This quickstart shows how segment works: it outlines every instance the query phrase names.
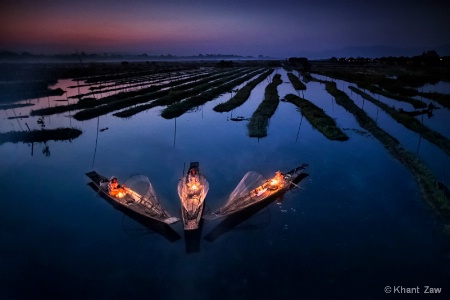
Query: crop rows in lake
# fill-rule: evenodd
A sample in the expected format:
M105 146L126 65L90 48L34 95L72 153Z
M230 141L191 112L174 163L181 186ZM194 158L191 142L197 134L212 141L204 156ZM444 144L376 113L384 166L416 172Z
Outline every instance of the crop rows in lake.
M30 115L46 115L57 114L69 111L77 111L73 117L78 120L88 120L106 114L114 112L117 117L127 117L156 106L168 106L163 112L163 116L170 118L182 114L192 108L214 99L221 94L228 92L237 86L266 70L262 68L241 67L229 69L209 69L184 71L169 75L165 74L153 75L150 79L149 76L128 78L127 84L121 81L112 83L109 78L104 82L96 81L89 86L91 92L76 96L79 100L75 103L44 108L32 111ZM100 97L90 97L95 95Z
M127 78L102 81L96 81L92 83L87 83L71 86L71 88L88 87L89 92L82 94L77 94L68 98L75 98L82 99L88 97L93 97L107 95L109 96L123 92L136 91L147 88L151 86L167 84L173 81L186 79L196 75L204 74L206 71L202 71L190 70L192 71L170 73L172 72L149 75L136 75Z
M181 76L171 76L172 80L161 80L161 78L154 78L151 80L147 81L145 85L131 89L126 86L121 90L119 90L112 94L97 98L88 98L88 100L83 100L82 98L76 103L65 105L61 105L32 111L31 115L49 115L89 108L105 105L118 101L122 101L128 99L142 98L149 94L159 91L163 91L180 85L197 81L204 78L208 78L214 75L215 71L211 70L198 73L195 69L191 72L186 72Z

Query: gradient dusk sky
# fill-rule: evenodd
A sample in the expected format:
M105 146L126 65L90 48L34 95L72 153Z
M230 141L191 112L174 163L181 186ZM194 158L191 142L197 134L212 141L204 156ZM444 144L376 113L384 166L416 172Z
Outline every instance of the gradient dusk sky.
M4 0L0 2L0 51L27 51L37 54L73 53L75 49L89 53L120 52L155 55L165 54L182 55L212 54L263 55L278 57L297 55L303 51L321 51L360 46L422 47L427 48L450 43L450 1L434 0L338 0L334 1L316 0L165 0L139 0L119 1L115 0L67 1Z

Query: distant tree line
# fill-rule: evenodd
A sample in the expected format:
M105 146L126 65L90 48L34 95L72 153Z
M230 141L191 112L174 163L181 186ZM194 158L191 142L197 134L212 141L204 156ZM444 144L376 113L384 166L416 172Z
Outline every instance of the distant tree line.
M329 59L330 62L347 63L363 64L368 63L375 63L388 65L409 66L415 66L419 67L428 66L432 67L435 66L450 66L450 56L445 56L441 57L435 50L431 50L422 53L421 55L410 57L401 56L399 57L394 57L390 56L388 57L372 58L356 57L358 58L350 57L343 57L339 58L333 57Z
M65 54L56 54L50 55L38 54L34 54L27 52L18 53L9 51L0 51L0 60L67 60L72 61L81 59L86 60L120 60L124 59L145 60L149 59L162 60L189 59L217 59L221 58L234 59L256 59L252 56L243 56L231 54L201 54L189 56L178 56L170 54L162 55L149 55L145 53L141 54L127 54L105 53L98 54L94 53L89 54L85 52ZM259 55L257 59L265 59L269 58Z

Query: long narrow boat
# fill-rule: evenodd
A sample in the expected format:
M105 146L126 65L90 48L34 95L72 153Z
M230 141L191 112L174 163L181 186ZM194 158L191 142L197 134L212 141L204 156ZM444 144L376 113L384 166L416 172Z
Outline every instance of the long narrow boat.
M178 184L178 193L181 200L181 212L184 230L193 230L198 229L200 220L202 216L204 205L204 200L209 189L209 184L205 177L199 172L199 162L191 162L187 174L181 178Z
M301 165L285 173L279 172L271 179L265 180L262 175L252 171L246 173L235 189L229 197L225 205L219 209L211 213L204 216L203 218L207 220L212 220L227 216L245 209L251 206L261 202L270 197L275 197L284 193L291 188L296 185L296 181L308 166L306 163Z
M140 175L135 175L130 178L129 182L124 190L111 195L108 189L109 179L99 174L95 171L87 172L86 174L91 180L94 185L98 188L98 192L103 194L114 203L119 205L139 215L155 220L168 224L172 224L178 221L178 218L170 216L162 207L158 200L151 184L147 177Z
M434 109L438 109L440 108L432 107L432 108L428 108L420 110L410 111L406 111L402 109L399 109L398 112L400 114L404 114L413 117L425 114L427 114L429 118L433 116L433 111Z

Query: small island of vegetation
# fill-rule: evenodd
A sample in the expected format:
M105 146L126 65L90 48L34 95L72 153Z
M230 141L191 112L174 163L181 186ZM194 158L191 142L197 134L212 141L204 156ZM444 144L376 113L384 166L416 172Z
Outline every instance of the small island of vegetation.
M306 90L306 85L300 81L300 79L291 72L288 72L287 75L292 84L296 90Z
M27 131L12 131L4 133L0 133L0 144L7 143L7 142L16 143L21 142L25 143L44 142L51 140L59 141L70 140L74 139L80 136L82 132L81 130L73 128L57 128L55 129L47 129Z
M256 87L256 85L263 81L268 76L273 72L273 69L270 69L248 83L236 93L234 97L233 97L228 101L224 103L220 103L212 109L217 112L228 112L238 107L244 103L250 96L251 91Z
M267 136L267 130L268 122L270 118L275 112L278 106L279 102L279 96L277 90L277 86L282 83L281 76L280 74L275 74L273 78L272 82L268 84L265 90L265 97L264 99L253 114L247 126L249 133L249 137L257 137L259 138Z
M310 122L313 127L317 129L326 137L331 140L345 141L349 139L347 135L343 131L338 128L334 119L333 119L324 112L324 110L318 107L311 102L305 99L292 94L289 94L285 96L286 101L290 102L300 108L302 115Z

